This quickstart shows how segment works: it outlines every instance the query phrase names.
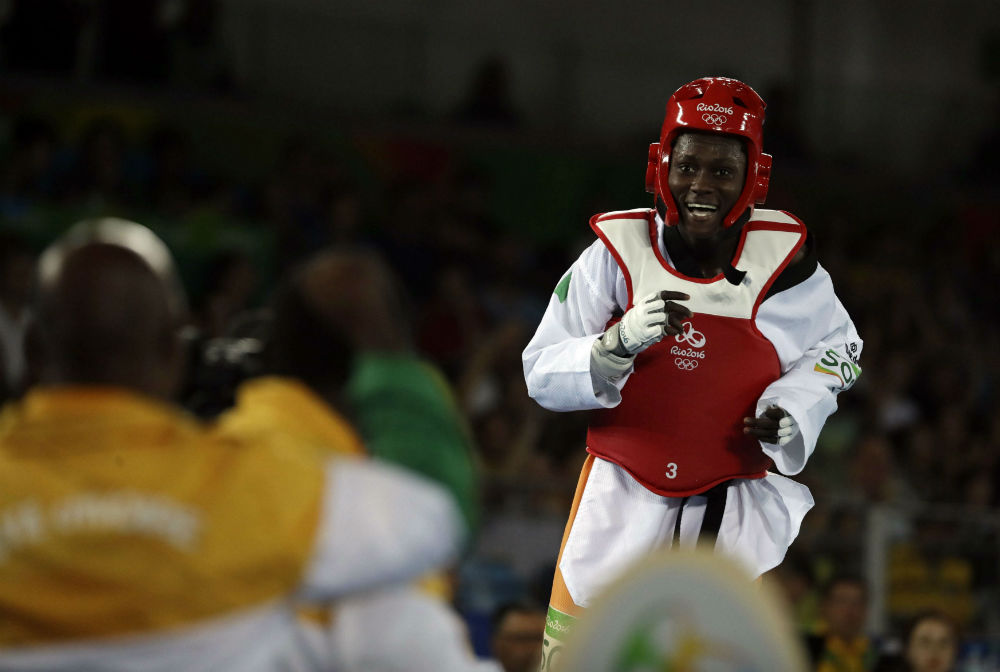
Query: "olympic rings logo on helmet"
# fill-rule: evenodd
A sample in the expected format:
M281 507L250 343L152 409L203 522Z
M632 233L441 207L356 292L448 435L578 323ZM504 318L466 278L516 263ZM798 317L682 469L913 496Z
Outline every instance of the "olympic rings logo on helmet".
M725 114L703 114L700 119L711 126L721 126L730 120Z
M691 371L698 367L699 363L697 360L690 359L678 357L679 358L675 358L675 364L678 368L682 370Z

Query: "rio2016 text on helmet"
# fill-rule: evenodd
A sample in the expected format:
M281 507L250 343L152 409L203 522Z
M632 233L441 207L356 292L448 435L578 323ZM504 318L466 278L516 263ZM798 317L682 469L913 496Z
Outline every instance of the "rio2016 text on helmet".
M659 141L650 145L646 177L646 190L662 199L666 207L666 225L676 225L680 219L679 211L668 186L668 177L673 143L680 134L691 131L729 135L744 139L747 156L746 180L739 198L724 220L724 227L730 227L753 205L763 203L767 193L772 161L772 157L762 151L762 137L765 103L750 86L737 80L724 77L708 77L695 80L679 88L669 99Z

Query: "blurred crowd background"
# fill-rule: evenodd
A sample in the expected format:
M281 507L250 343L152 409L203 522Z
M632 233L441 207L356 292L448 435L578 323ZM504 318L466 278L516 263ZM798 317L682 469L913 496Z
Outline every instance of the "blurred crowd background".
M698 75L725 74L746 79L769 103L764 148L776 158L768 205L800 215L817 237L820 256L865 342L860 383L842 399L802 477L818 501L786 563L774 573L806 631L823 619L820 585L845 571L865 577L867 630L890 638L908 618L930 607L943 610L963 627L966 657L1000 653L1000 317L996 295L1000 275L1000 23L984 19L989 3L961 3L966 16L943 24L935 58L947 62L919 78L925 42L908 56L916 61L893 81L879 69L877 44L919 35L947 11L927 2L927 17L902 23L903 38L889 31L887 3L848 3L840 37L819 33L824 10L812 2L762 3L778 45L750 65L730 43L745 31L723 26L717 39L730 46L701 62L679 38L664 67L650 65L649 53L615 32L618 65L599 64L562 30L555 54L533 54L527 37L508 45L458 6L437 1L430 10L452 22L445 47L417 46L445 30L398 1L376 10L351 2L236 3L219 0L5 0L0 3L0 325L3 397L17 398L29 376L22 342L37 252L58 233L85 216L112 215L141 221L163 236L179 258L197 326L184 404L206 418L224 408L251 359L238 346L242 330L290 265L324 246L371 248L387 258L408 293L407 320L420 352L446 372L468 420L483 473L484 525L462 569L457 603L481 642L488 636L490 613L514 599L546 601L555 557L584 451L586 414L545 412L526 396L519 358L564 270L594 238L586 222L596 212L650 206L642 187L647 143L657 140L663 105L674 88ZM649 3L635 3L645 22L669 20ZM839 69L825 61L822 44L838 44ZM445 63L449 86L435 89L434 64ZM599 88L599 66L609 82L628 71L625 84ZM540 70L572 90L548 91ZM455 37L472 24L481 39ZM281 40L302 30L303 44ZM621 87L644 89L629 99Z

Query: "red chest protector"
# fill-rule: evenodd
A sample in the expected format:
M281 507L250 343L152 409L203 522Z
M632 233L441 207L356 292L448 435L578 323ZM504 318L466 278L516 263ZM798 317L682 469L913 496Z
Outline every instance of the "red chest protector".
M763 477L771 464L757 441L742 434L743 418L755 415L756 404L765 388L782 374L774 347L755 327L756 312L769 287L806 240L805 225L783 211L757 210L744 228L733 266L746 273L740 285L733 285L721 275L711 279L688 278L668 265L659 251L653 210L605 214L592 220L591 225L613 255L625 276L631 308L635 299L659 290L683 291L692 297L684 303L694 315L684 323L685 333L668 337L637 355L633 372L622 391L622 401L617 407L592 412L587 442L588 452L622 466L647 488L664 496L687 496L701 493L728 479Z

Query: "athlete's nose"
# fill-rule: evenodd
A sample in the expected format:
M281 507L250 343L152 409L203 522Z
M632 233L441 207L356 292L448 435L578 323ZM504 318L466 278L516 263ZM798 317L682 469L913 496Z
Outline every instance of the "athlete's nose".
M708 172L703 170L697 170L692 178L690 186L690 191L697 193L705 193L712 190L712 186Z

